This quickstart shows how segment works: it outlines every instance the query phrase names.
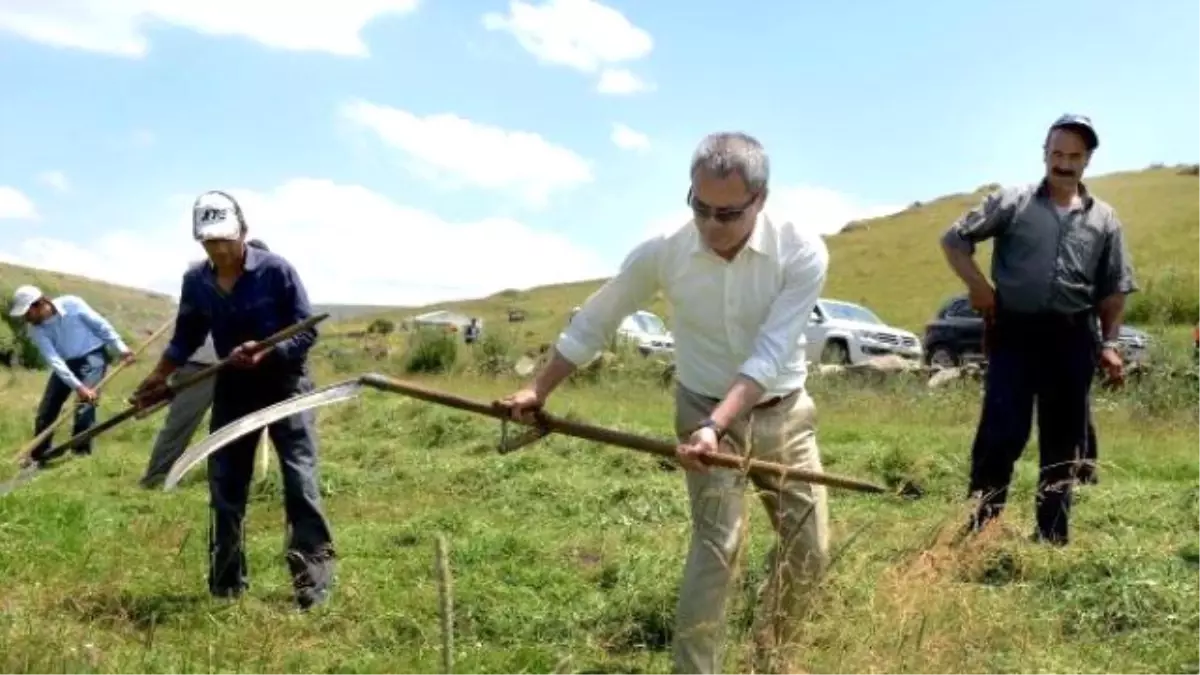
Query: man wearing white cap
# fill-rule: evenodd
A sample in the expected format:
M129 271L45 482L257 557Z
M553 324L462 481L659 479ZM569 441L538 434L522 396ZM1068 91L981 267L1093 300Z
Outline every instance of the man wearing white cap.
M193 265L184 273L174 334L157 366L133 395L138 405L149 405L166 394L166 378L186 362L210 333L217 356L230 359L234 368L221 370L215 377L210 433L244 416L314 389L308 373L307 356L318 335L314 327L278 344L273 350L256 351L257 342L312 315L305 287L293 266L278 254L246 245L247 224L239 204L225 192L211 191L198 196L193 207L193 237L204 247L208 260ZM317 478L318 447L313 415L309 410L271 424L267 431L278 454L283 476L285 508L290 532L287 556L297 604L303 609L326 600L333 575L332 535L321 506ZM249 587L244 543L243 524L259 434L246 434L208 458L208 476L212 517L210 528L209 591L217 597L238 597Z
M55 421L71 392L75 392L79 404L75 410L73 436L84 432L95 423L97 394L95 388L105 375L110 361L104 347L110 346L122 355L122 360L133 360L133 355L111 324L78 296L66 295L50 300L36 286L26 285L15 290L10 316L23 318L27 325L27 332L45 361L54 372L47 382L36 417L34 434L39 434ZM29 453L29 461L42 464L53 458L45 455L52 440L51 434ZM91 454L92 447L88 440L72 450L78 454Z

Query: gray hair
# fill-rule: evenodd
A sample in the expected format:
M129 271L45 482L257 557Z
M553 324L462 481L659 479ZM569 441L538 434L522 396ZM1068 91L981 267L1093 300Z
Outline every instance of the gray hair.
M703 139L693 155L691 163L691 176L695 177L698 171L720 178L724 178L735 172L744 182L749 192L760 192L767 187L769 176L769 162L767 154L760 142L750 135L740 132L718 132L710 134Z

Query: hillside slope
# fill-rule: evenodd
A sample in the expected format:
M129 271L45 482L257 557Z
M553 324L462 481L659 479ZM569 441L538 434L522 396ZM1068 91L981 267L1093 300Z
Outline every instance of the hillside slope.
M946 196L890 216L864 221L827 240L831 255L831 271L824 296L865 304L888 322L919 332L945 298L963 289L945 263L938 242L945 228L984 196L985 188L974 192ZM1131 323L1194 322L1198 311L1197 282L1200 207L1197 198L1198 178L1173 167L1107 174L1086 181L1092 193L1114 205L1123 220L1142 293L1133 296L1128 312ZM517 291L511 290L476 300L435 304L418 308L389 310L385 315L395 319L438 308L451 308L483 319L492 329L507 323L507 310L516 308L526 312L526 322L512 325L524 341L551 340L567 319L570 310L598 288L603 279ZM986 272L990 261L991 243L980 246L978 260ZM670 314L661 297L645 307L665 317Z
M866 304L888 323L919 331L945 297L961 291L961 286L945 264L937 241L945 228L986 193L982 188L974 192L946 196L890 216L863 221L828 240L832 262L825 296ZM1130 249L1143 290L1130 301L1129 320L1136 323L1193 323L1200 308L1197 288L1200 263L1200 207L1197 176L1169 167L1107 174L1087 181L1094 194L1116 206L1126 228ZM595 280L540 287L523 291L509 290L474 300L432 304L416 308L322 305L317 310L332 312L332 319L350 328L360 328L379 315L397 320L432 309L449 308L482 318L491 329L506 324L509 309L523 310L526 321L510 325L522 342L550 341L565 323L572 307L582 303L604 280ZM125 331L143 335L159 325L175 310L168 296L79 277L0 263L0 289L6 301L17 284L33 282L54 293L79 293ZM644 307L667 318L670 310L660 296ZM980 246L979 263L987 270L992 245Z
M50 295L75 294L83 298L100 313L111 321L119 332L128 338L139 342L175 314L176 306L172 298L164 294L126 287L83 277L5 263L0 263L0 303L5 310L5 317L15 289L22 284L34 284ZM5 321L0 321L0 351L12 340L10 325Z
M969 194L951 195L888 217L863 222L862 226L830 238L831 272L825 295L868 305L886 321L919 331L946 297L964 289L945 263L939 244L941 233L960 215L977 204L987 191L981 189ZM1197 225L1200 214L1197 177L1170 167L1105 175L1085 181L1093 194L1115 206L1122 220L1138 280L1144 292L1131 297L1131 321L1148 322L1170 319L1182 322L1194 321L1197 310L1197 275L1200 241ZM1145 303L1164 304L1163 294L1174 295L1185 316L1152 317ZM992 250L990 242L979 248L978 259L986 273Z

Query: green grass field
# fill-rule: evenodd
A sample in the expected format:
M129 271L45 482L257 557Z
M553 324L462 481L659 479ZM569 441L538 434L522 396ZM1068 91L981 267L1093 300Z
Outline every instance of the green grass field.
M254 489L248 521L252 590L236 604L210 600L205 593L207 500L202 468L170 494L135 487L161 416L120 426L98 442L97 455L52 469L0 500L0 572L7 583L0 604L0 669L6 672L300 672L437 672L440 640L434 549L438 534L449 541L454 603L454 669L463 672L667 672L675 594L689 530L682 471L665 471L653 457L557 436L508 456L497 455L498 422L392 394L369 391L359 399L318 411L323 451L322 488L342 559L331 604L306 616L293 610L284 563L280 481L275 471ZM1061 551L1028 543L1036 452L1032 443L1020 466L1010 516L993 533L955 545L950 536L962 520L967 452L978 408L979 384L967 380L937 391L907 379L880 384L814 375L809 382L820 411L819 442L828 471L923 491L921 499L831 491L833 546L839 553L811 619L795 639L794 669L826 672L1197 672L1198 525L1197 398L1195 380L1146 380L1097 398L1102 484L1081 489L1071 547ZM647 362L639 360L615 376L581 377L557 394L550 411L629 431L669 437L672 399ZM754 585L771 538L763 512L753 510L749 560L731 600L729 670L743 670ZM1 382L0 446L15 448L27 437L44 374L16 370ZM403 353L376 360L347 340L329 339L315 353L320 385L368 371L404 377ZM486 401L511 390L519 379L478 375L478 359L463 353L451 373L415 378L428 386ZM102 409L111 414L140 375L131 372L118 379Z
M449 541L454 603L454 670L465 672L667 672L672 619L689 531L683 472L664 470L654 457L557 436L508 456L497 455L498 422L388 394L367 391L359 400L318 410L323 457L322 488L341 559L331 604L307 616L293 610L284 560L281 486L276 467L253 491L248 520L252 589L236 604L210 600L205 592L207 493L201 469L173 493L143 491L136 486L162 416L124 424L97 441L97 455L57 467L0 499L0 670L7 672L437 672L441 646L434 553L438 535ZM794 646L793 672L1200 672L1197 644L1200 559L1199 397L1189 333L1197 311L1197 177L1164 169L1095 178L1091 188L1121 209L1145 292L1130 307L1131 316L1160 338L1157 370L1119 392L1099 392L1094 405L1100 440L1101 484L1080 489L1071 546L1061 551L1029 543L1037 448L1032 440L1019 468L1008 517L992 532L958 544L950 536L964 520L967 459L980 399L978 382L964 381L934 391L915 379L872 383L846 376L809 376L819 413L819 444L828 471L920 491L920 499L830 491L835 563ZM826 296L864 302L892 323L918 330L944 296L960 291L940 258L936 236L979 195L948 197L829 239L834 262ZM598 281L503 293L473 302L443 304L485 317L489 335L473 353L461 352L447 373L410 376L429 386L487 401L520 385L510 368L517 355L552 338ZM553 398L550 411L610 427L668 438L672 399L654 362L620 354L605 370L580 375ZM326 328L313 360L318 385L374 370L402 378L412 362L407 335L347 337L370 319L351 319ZM71 277L0 265L0 291L31 280L53 291L80 293L129 335L146 334L172 313L169 299ZM753 593L771 537L762 511L752 504L750 554L730 603L727 671L745 670ZM0 369L0 444L11 456L32 434L33 413L48 372ZM160 341L139 364L115 380L102 404L102 417L113 414L162 348ZM509 307L526 311L524 323L505 323ZM388 311L395 320L420 310ZM669 317L660 300L649 308Z

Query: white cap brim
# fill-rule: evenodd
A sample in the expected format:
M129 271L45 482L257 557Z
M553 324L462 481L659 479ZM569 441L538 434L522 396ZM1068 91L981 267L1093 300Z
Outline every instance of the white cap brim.
M37 299L35 298L27 301L17 302L10 311L10 316L15 317L23 317Z
M241 230L240 226L236 220L231 220L221 223L214 223L195 227L194 232L195 237L197 241L214 240L237 240L241 235Z

